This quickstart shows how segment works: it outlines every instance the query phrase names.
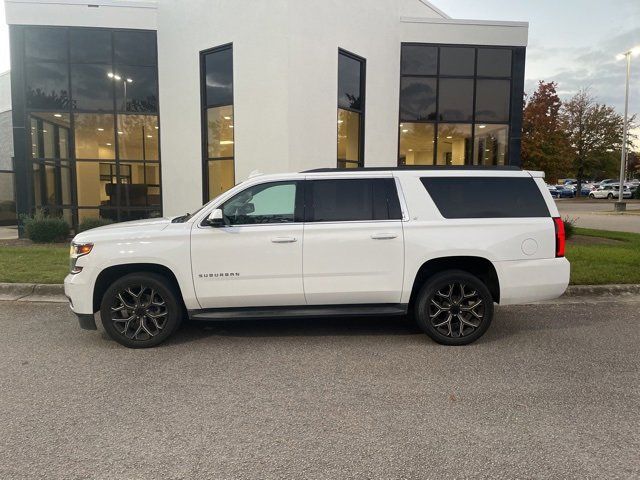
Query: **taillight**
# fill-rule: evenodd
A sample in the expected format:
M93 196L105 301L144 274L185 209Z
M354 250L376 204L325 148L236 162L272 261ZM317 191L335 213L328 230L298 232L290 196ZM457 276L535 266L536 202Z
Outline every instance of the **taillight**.
M563 220L559 217L554 217L553 219L555 227L556 249L555 257L564 257L565 253L565 245L566 241L564 225Z

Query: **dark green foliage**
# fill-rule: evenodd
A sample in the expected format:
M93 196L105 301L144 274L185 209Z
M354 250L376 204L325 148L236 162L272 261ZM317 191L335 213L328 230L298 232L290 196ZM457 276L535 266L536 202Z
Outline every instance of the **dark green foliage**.
M41 214L37 214L34 216L25 216L21 217L24 227L25 236L36 243L44 243L63 242L68 239L70 228L68 224L64 219L56 217L52 217Z
M565 232L565 239L569 239L574 235L575 231L575 226L576 218L572 219L566 216L563 220Z

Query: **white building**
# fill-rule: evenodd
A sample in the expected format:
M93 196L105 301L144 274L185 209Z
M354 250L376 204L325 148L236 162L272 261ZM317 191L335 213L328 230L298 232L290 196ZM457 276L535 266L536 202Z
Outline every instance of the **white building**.
M265 173L303 170L321 167L390 166L401 164L519 164L524 62L528 25L521 22L455 20L423 0L188 0L91 0L5 0L12 52L12 88L16 176L19 212L45 207L64 214L73 222L97 215L121 220L158 214L171 215L187 212L257 170Z

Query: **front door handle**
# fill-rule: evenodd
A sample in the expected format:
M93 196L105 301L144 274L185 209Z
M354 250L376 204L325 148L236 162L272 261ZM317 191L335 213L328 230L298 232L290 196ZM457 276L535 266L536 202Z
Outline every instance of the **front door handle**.
M393 233L378 233L370 235L372 236L370 237L375 240L379 240L392 239L397 238L397 234Z
M271 240L274 243L292 243L297 241L298 240L294 237L288 236L282 236L278 237L272 237Z

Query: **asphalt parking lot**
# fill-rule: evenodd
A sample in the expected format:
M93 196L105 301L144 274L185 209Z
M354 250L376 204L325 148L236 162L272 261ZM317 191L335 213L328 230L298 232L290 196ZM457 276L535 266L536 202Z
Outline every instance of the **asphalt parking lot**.
M627 213L622 214L614 212L614 205L615 201L603 199L590 200L586 199L557 199L556 201L560 214L564 218L569 218L575 220L577 226L587 228L640 233L640 200L625 200L627 203Z
M108 340L103 332L82 332L65 304L0 302L2 349L0 361L0 478L223 478L334 478L637 478L640 474L640 297L614 303L577 300L573 303L499 308L492 327L482 340L468 347L448 348L433 343L406 321L383 318L188 324L164 346L148 350L129 350Z

